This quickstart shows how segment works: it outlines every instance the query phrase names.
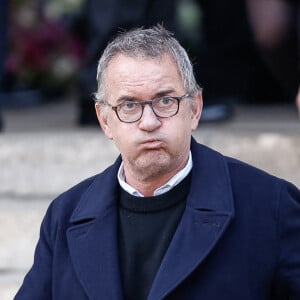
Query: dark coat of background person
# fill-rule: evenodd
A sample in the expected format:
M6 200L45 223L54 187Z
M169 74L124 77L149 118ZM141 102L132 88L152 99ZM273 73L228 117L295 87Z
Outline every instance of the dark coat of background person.
M5 71L5 63L7 52L7 32L8 12L8 0L4 0L0 2L0 131L2 130L3 124L2 116L1 111L2 107L1 94L2 90L4 90L3 84L3 80Z

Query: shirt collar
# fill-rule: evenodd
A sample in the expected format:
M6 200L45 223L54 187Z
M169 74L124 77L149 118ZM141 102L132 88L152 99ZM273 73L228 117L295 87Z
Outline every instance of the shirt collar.
M179 183L188 175L191 170L193 165L191 152L189 152L189 158L187 163L185 167L176 174L166 183L162 186L158 188L154 191L154 196L160 195L170 190ZM124 172L124 163L122 162L121 164L117 175L120 186L127 192L132 195L140 197L144 197L144 195L143 195L133 187L126 182L126 180Z

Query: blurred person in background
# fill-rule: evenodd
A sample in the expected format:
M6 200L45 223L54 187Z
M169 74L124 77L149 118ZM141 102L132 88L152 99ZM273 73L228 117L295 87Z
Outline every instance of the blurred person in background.
M159 23L163 23L165 27L172 31L175 31L175 18L177 1L171 0L104 0L100 1L96 0L86 0L86 7L87 37L87 54L85 60L83 69L80 74L79 89L80 96L79 103L79 117L78 121L79 125L97 125L98 123L94 111L94 107L92 99L92 94L96 87L94 78L95 78L97 62L99 58L99 53L101 53L110 39L117 30L127 29L140 26L149 26Z
M3 102L5 101L1 99L3 96L4 98L4 84L5 66L7 50L7 38L8 6L8 0L3 0L0 2L0 132L3 128L3 122L2 115L1 111Z
M200 9L201 18L200 27L200 32L201 38L194 50L195 62L195 70L198 82L201 82L205 99L205 104L201 121L220 121L229 119L233 116L235 104L256 104L282 101L283 92L280 88L275 91L273 87L275 82L268 69L263 62L259 55L254 41L251 27L247 15L246 0L230 0L226 1L210 0L194 0Z
M296 105L297 105L299 120L300 118L300 85L298 91L296 98Z
M285 92L283 102L291 101L296 99L296 104L300 113L300 28L300 0L247 0L248 12L249 18L254 35L255 41L257 45L264 62L269 69L276 80L279 86L283 88Z

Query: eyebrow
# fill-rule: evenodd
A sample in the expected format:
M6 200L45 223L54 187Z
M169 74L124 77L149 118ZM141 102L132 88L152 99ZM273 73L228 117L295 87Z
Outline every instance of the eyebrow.
M136 98L132 96L126 95L124 95L120 97L116 100L116 105L117 105L123 102L128 101L132 101L136 100Z
M168 90L163 90L157 93L156 92L155 98L160 97L162 97L170 94L175 92L175 90L173 89L166 89Z
M138 101L139 99L133 96L125 95L121 96L116 100L116 103L117 105L123 102L128 101ZM166 90L162 90L156 93L152 98L153 99L165 96L174 92L176 91L173 89L168 89ZM148 100L150 99L146 99L144 100Z

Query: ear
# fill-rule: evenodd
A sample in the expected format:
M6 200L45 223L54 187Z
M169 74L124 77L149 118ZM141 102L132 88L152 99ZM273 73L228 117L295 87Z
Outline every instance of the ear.
M102 129L105 134L109 139L113 139L109 124L108 125L107 115L104 111L105 108L101 104L97 103L96 102L95 107L96 113L98 121Z
M199 121L201 116L203 105L202 93L200 90L197 95L194 97L194 101L192 109L192 126L192 130L196 130L198 126Z

